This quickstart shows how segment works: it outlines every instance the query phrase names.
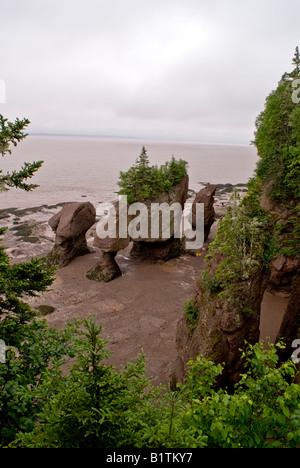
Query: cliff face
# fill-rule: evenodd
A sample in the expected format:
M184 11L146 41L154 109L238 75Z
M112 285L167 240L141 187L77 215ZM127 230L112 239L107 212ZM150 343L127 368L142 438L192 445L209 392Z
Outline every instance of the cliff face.
M196 299L198 322L197 327L192 331L189 322L184 316L178 324L176 338L178 354L186 371L186 363L200 355L224 365L224 371L218 383L223 385L237 382L241 373L244 369L240 351L245 348L245 342L254 344L260 340L260 325L261 305L266 289L277 292L283 290L290 295L289 303L278 339L282 339L288 347L281 358L290 358L293 352L292 343L298 336L300 307L299 278L300 266L299 257L286 256L279 253L272 256L272 261L267 262L268 256L262 257L262 251L271 249L272 242L277 243L282 241L281 236L275 237L276 227L280 221L282 226L292 218L286 207L282 212L279 205L273 205L271 211L259 205L264 211L265 219L269 219L268 223L259 227L261 236L267 231L268 235L254 246L251 253L247 236L240 238L240 233L236 233L241 251L244 243L249 245L241 255L236 255L233 246L226 238L235 237L233 232L226 231L224 224L219 229L213 250L212 258L208 263L208 268L198 284ZM237 218L241 215L238 209L233 218ZM231 264L230 256L236 261L236 265ZM260 255L255 255L255 249L260 250ZM231 253L226 245L230 245ZM243 268L237 268L238 263ZM287 239L286 232L283 237Z
M184 318L179 322L177 330L177 347L179 355L184 365L191 359L195 359L199 354L217 363L224 364L224 372L218 383L234 383L238 381L239 374L243 368L240 350L244 348L245 342L253 344L259 340L260 309L263 296L268 280L268 273L262 268L259 273L245 283L239 282L234 283L235 293L234 302L230 303L224 301L216 294L210 294L200 285L197 293L198 325L192 333L188 320Z
M282 360L288 359L291 355L291 350L293 346L293 341L300 338L300 274L300 270L299 268L294 278L291 287L291 293L288 304L287 309L285 314L277 337L277 341L282 340L286 343L286 349L280 351L280 356Z
M290 358L293 352L292 342L300 337L300 259L298 253L300 244L299 233L300 218L299 213L299 202L296 198L283 201L277 203L270 199L267 192L268 188L268 184L261 197L261 205L270 212L276 221L276 226L280 225L280 230L278 233L278 243L280 247L278 253L269 265L270 273L269 281L267 286L268 290L276 294L282 292L290 294L288 304L276 341L283 341L287 347L283 350L279 350L278 352L282 361Z

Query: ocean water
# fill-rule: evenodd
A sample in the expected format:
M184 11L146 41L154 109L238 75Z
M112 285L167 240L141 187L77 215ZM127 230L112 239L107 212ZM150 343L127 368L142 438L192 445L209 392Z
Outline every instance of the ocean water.
M43 160L44 164L31 182L41 186L30 193L26 193L20 190L14 189L7 192L0 192L0 208L29 208L44 205L53 205L64 202L91 201L95 206L99 203L112 201L117 198L118 182L120 171L126 171L137 159L144 145L151 164L162 164L171 159L172 155L177 159L183 159L188 162L188 170L191 189L197 191L202 187L201 183L209 182L215 184L232 183L230 184L246 183L252 176L258 159L255 147L244 145L230 145L208 144L189 142L161 141L119 138L52 136L36 136L30 135L13 150L12 154L2 158L0 169L4 172L19 169L25 161L30 162Z

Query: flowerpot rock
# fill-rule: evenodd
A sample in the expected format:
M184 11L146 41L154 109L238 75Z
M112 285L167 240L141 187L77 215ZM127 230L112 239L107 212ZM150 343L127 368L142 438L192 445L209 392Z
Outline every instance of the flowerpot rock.
M76 257L90 253L90 250L87 244L86 237L86 232L96 223L96 212L94 206L89 202L83 203L74 203L64 206L61 211L52 217L48 223L56 235L55 240L55 244L47 259L49 265L57 265L61 268L66 266L72 262Z

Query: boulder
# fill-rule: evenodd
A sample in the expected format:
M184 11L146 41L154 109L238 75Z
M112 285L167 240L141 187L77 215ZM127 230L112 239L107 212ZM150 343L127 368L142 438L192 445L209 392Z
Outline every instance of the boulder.
M281 255L270 263L269 267L271 272L270 279L270 287L278 287L282 286L291 285L294 277L297 272L298 268L300 268L300 259L293 257L288 257Z
M165 192L158 197L144 200L142 203L147 209L147 213L144 220L143 213L140 214L139 219L141 219L141 223L143 223L148 226L148 231L147 236L143 237L141 236L137 239L132 239L136 242L147 242L152 243L163 242L168 240L174 236L174 230L173 213L171 210L171 218L168 218L167 223L163 224L161 219L158 228L158 236L152 236L152 224L154 220L152 219L151 212L152 212L151 207L153 204L157 204L161 205L164 203L170 207L172 204L176 203L180 204L181 208L183 209L188 196L188 192L189 178L187 174L175 185L173 187L169 192ZM170 232L166 236L165 227L169 227Z
M92 268L86 275L89 280L109 282L122 274L115 258L117 253L126 248L133 240L133 245L130 253L133 258L139 258L140 260L153 262L162 261L164 262L181 254L181 239L174 237L174 214L171 210L167 220L167 227L170 227L167 237L161 220L158 227L158 236L151 236L152 221L151 212L151 205L155 203L160 205L164 203L170 206L174 203L179 203L182 211L188 194L188 185L189 179L186 175L181 181L172 188L170 192L163 193L160 197L153 199L148 199L142 202L144 210L142 214L141 212L131 213L130 208L134 211L132 205L126 205L127 215L127 220L125 218L127 238L119 238L120 216L120 202L115 203L111 215L112 223L107 216L104 221L107 225L107 236L104 238L98 236L96 231L94 242L94 247L101 249L102 254L102 258L99 263ZM142 225L146 226L147 232L145 236L138 236L131 238L133 231L129 229L130 225L135 220L137 225Z
M83 203L74 203L63 207L61 211L52 217L48 223L56 235L55 240L55 246L48 256L48 265L57 265L62 268L68 265L76 257L90 253L86 239L86 232L96 223L96 212L94 206L89 202Z

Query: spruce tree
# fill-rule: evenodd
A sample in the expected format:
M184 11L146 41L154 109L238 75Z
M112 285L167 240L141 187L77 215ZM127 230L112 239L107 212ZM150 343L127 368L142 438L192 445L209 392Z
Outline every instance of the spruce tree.
M15 146L29 135L24 132L26 127L30 124L29 120L25 118L21 120L18 117L14 122L10 122L0 114L0 152L3 158L7 154L11 154L11 145ZM18 171L14 171L10 173L3 174L3 170L0 170L0 190L7 190L12 187L18 188L29 192L38 186L34 184L27 184L26 181L32 178L36 172L42 165L44 161L37 161L39 162L28 163L24 163L24 166Z
M291 76L296 77L300 77L300 56L299 47L297 46L295 50L295 54L292 62L295 67L295 68L291 74Z
M49 368L49 363L63 352L63 334L48 329L45 323L40 320L38 313L31 308L26 301L26 297L33 297L44 291L52 284L54 269L47 269L45 259L33 259L29 262L23 263L12 262L2 246L0 246L0 338L2 347L1 351L0 376L0 447L8 444L19 430L32 430L35 423L35 413L39 406L39 402L33 401L29 395L23 398L20 396L24 389L38 386L43 372ZM3 156L11 153L11 145L15 146L27 136L23 131L30 122L26 119L10 122L1 115L0 120L0 150ZM17 172L8 173L4 176L0 170L0 187L5 190L14 187L27 191L34 189L37 185L27 184L27 179L32 177L41 165L42 161L32 164L24 162L24 168ZM0 237L4 235L7 228L3 227L0 231Z

